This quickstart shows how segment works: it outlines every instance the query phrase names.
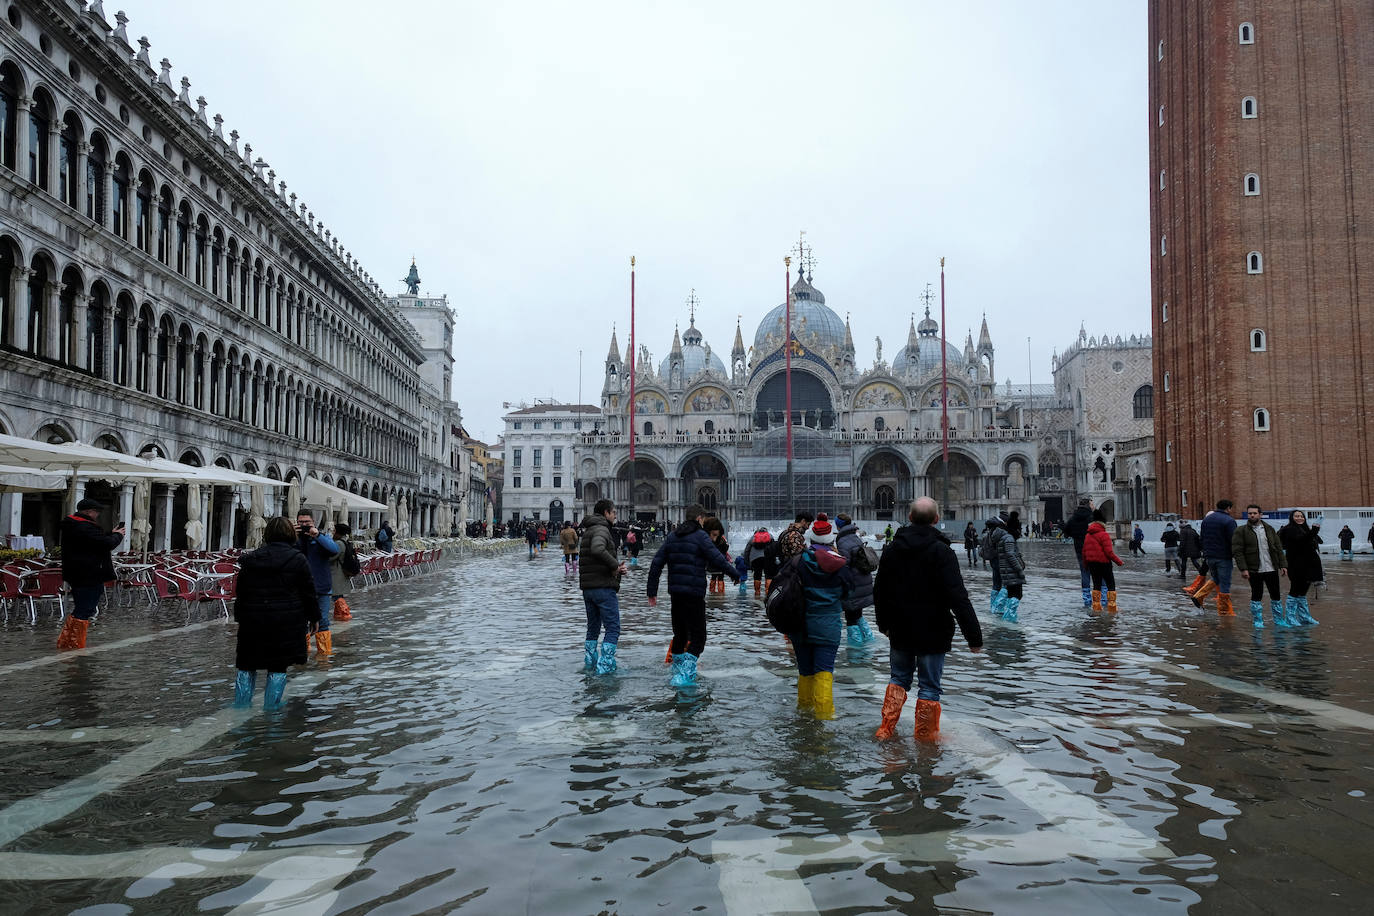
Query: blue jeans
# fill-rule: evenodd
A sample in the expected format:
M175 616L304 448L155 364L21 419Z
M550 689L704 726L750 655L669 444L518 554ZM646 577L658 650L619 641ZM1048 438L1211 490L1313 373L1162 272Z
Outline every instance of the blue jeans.
M895 648L889 648L891 683L909 691L915 675L918 683L918 699L938 701L942 692L940 685L945 657L945 653L918 654Z
M317 602L320 616L318 629L322 631L329 631L330 625L333 597L331 593L324 594L317 594Z
M799 674L803 676L811 676L820 671L833 672L838 646L809 644L805 640L805 633L790 636L794 648Z
M97 584L92 586L71 587L74 604L73 617L80 620L90 620L95 616L100 598L102 597L104 588L103 584Z
M1086 563L1083 559L1081 549L1077 551L1076 556L1080 571L1080 583L1082 588L1086 590L1091 587L1091 575Z
M617 644L620 633L620 616L618 604L618 596L616 590L608 587L586 589L582 591L587 617L586 640L596 641L604 625L605 634L604 642Z
M1231 557L1215 557L1209 556L1205 558L1209 568L1209 575L1217 584L1221 593L1229 594L1231 590L1231 581L1233 569L1233 563Z

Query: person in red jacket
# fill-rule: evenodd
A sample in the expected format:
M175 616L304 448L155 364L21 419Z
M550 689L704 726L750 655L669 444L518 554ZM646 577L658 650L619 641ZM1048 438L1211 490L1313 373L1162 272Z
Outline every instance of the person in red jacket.
M1099 510L1094 509L1083 547L1083 558L1090 574L1092 586L1091 597L1091 611L1098 612L1104 609L1102 602L1104 586L1106 591L1106 610L1110 613L1118 613L1116 587L1112 564L1120 566L1125 564L1114 550L1111 536L1106 531L1104 514Z

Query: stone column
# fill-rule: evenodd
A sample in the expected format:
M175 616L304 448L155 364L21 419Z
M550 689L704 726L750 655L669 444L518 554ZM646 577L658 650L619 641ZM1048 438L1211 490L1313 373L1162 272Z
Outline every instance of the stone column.
M60 167L60 147L61 121L52 121L49 126L49 137L48 146L49 152L47 180L49 193L56 197L59 193L60 187L59 179Z
M33 99L27 96L20 96L16 103L16 170L20 176L27 179L29 175L29 159L31 151L31 131L29 118L33 103Z
M201 375L201 389L202 395L199 407L207 412L214 413L214 406L211 400L212 382L212 352L200 348L202 358Z
M104 229L114 232L113 205L113 179L115 163L109 160L105 165L100 181L102 186L98 195L98 203L103 200L103 212L98 220Z
M114 352L113 334L115 315L113 304L110 304L102 313L103 330L100 377L107 381L114 381L114 368L113 364Z
M61 328L61 294L66 286L57 282L48 282L44 288L44 320L43 324L44 340L37 342L36 350L43 355L53 359L61 360L65 354L60 354Z
M72 326L70 333L72 337L70 358L71 364L75 367L85 369L88 351L88 340L89 304L92 298L78 293L75 297L73 305Z
M27 344L29 309L28 280L33 271L21 264L16 264L12 271L10 296L11 302L11 309L9 335L10 343L18 349L23 350Z
M138 325L135 311L131 309L126 319L125 338L125 348L123 357L126 386L137 389L137 329Z
M76 208L80 213L85 214L85 202L87 195L87 177L89 154L91 149L90 145L83 140L77 145L76 179L73 191L76 203Z
M166 551L171 549L171 527L173 514L172 507L175 485L169 485L158 501L157 510L157 521L158 533L157 542L160 550Z

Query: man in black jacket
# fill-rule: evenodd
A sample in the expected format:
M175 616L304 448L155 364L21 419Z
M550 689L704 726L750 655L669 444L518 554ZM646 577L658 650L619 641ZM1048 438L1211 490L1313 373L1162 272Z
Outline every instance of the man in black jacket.
M1084 607L1090 607L1092 603L1092 587L1091 578L1083 558L1083 547L1089 526L1092 522L1093 503L1091 499L1086 497L1079 500L1078 506L1064 525L1064 530L1073 540L1075 552L1080 571L1082 594Z
M61 650L85 648L90 621L95 616L105 583L115 578L111 552L123 541L124 523L120 523L107 535L97 523L104 505L94 499L84 498L78 502L76 513L61 520L62 575L72 592L74 603L73 614L65 621L56 645Z
M971 651L980 652L983 644L981 629L963 582L959 562L946 536L935 527L939 517L938 504L928 496L912 502L909 518L912 524L898 529L891 545L882 554L874 586L875 617L879 630L890 638L890 678L882 708L882 722L874 737L881 739L892 737L914 677L918 679L915 737L919 740L934 740L939 730L941 679L945 655L950 651L956 622Z
M601 499L593 506L593 514L583 520L583 531L579 547L580 554L579 581L587 616L586 638L584 644L584 671L606 674L616 671L616 654L620 632L620 618L618 602L618 590L621 579L627 571L626 565L618 560L612 527L615 523L617 512L611 500ZM604 624L605 635L598 654L597 640Z
M647 592L649 607L656 607L659 582L664 566L668 565L668 589L671 600L671 616L673 629L671 686L680 687L694 685L698 661L706 640L705 598L708 565L728 576L738 584L739 574L708 536L702 525L707 517L707 511L700 504L687 507L686 520L668 536L653 558L648 575Z

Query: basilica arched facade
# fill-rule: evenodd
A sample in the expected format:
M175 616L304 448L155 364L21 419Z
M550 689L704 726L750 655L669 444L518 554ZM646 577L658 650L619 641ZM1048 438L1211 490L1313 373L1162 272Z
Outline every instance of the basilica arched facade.
M794 473L797 509L849 512L858 520L901 520L906 503L918 495L944 496L945 463L942 448L942 342L939 326L930 316L911 324L905 346L887 363L879 346L871 366L859 369L850 323L833 311L809 277L799 277L793 286L791 334L785 327L786 305L778 305L762 317L749 350L738 325L728 366L702 337L693 316L685 333L675 333L668 356L655 366L646 348L635 362L634 411L636 462L633 477L634 514L640 519L677 520L686 506L697 501L729 521L778 520L792 512L786 485L786 349L790 340ZM1039 459L1038 436L1025 400L1000 392L995 382L994 350L985 318L976 345L970 332L962 348L944 343L950 429L948 518L971 519L1018 507L1029 520ZM623 507L631 502L629 353L621 353L614 332L604 366L602 429L580 437L578 475L584 512L605 495Z

